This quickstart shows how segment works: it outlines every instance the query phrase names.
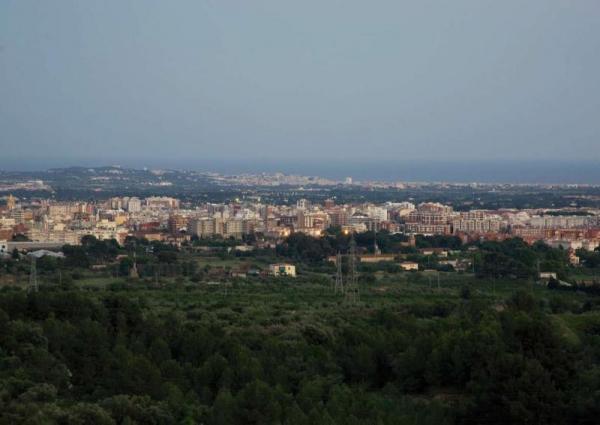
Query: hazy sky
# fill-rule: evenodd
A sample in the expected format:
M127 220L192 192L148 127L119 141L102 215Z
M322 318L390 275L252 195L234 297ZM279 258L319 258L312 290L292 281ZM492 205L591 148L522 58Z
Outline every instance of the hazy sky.
M600 159L600 0L565 0L311 1L253 1L0 0L0 159L39 158L97 159L116 158L226 158L239 159L272 158L435 159Z

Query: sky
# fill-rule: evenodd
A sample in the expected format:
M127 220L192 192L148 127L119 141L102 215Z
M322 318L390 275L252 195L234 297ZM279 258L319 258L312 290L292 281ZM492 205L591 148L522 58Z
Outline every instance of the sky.
M27 163L103 163L140 159L156 162L228 160L237 161L388 161L583 160L600 162L600 6L599 0L492 0L338 1L106 0L0 0L0 165Z

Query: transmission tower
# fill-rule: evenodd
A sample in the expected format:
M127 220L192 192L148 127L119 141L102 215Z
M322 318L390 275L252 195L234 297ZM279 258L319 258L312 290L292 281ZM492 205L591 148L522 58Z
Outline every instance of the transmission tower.
M38 292L37 272L36 267L36 258L35 256L31 256L31 266L29 278L29 285L28 289L29 291Z
M350 242L349 256L348 275L346 280L345 291L345 299L347 303L352 304L357 304L360 300L360 296L359 292L358 279L356 251L356 243L353 236Z
M132 279L138 279L139 277L139 273L137 267L137 262L136 253L134 250L133 257L133 264L129 272L129 277Z
M343 275L342 270L342 254L338 251L336 258L336 265L337 269L336 274L334 290L334 293L344 293Z

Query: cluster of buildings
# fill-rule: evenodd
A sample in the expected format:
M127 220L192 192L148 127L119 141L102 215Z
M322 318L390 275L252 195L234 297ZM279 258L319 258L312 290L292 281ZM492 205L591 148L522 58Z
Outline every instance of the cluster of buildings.
M27 181L4 183L0 182L0 191L4 192L21 190L26 191L51 191L52 187L47 184L42 180L29 180Z
M408 233L416 234L433 235L437 234L444 235L483 235L493 233L498 233L506 227L502 217L496 211L476 210L461 212L454 211L452 207L438 203L422 203L413 209L404 213L404 219L405 223L404 230Z
M439 235L455 235L459 237L465 242L470 242L478 240L501 240L515 237L519 237L531 244L537 241L542 241L555 248L561 247L567 250L575 250L580 249L593 250L600 245L600 211L587 210L585 215L581 215L575 210L558 210L536 209L526 210L510 209L486 210L454 211L451 207L437 203L422 203L411 211L400 213L405 218L399 220L404 222L403 231L410 234Z
M262 186L266 187L271 186L307 186L311 185L320 186L329 186L336 185L338 181L315 176L289 175L282 173L266 174L268 173L254 174L250 174L230 175L228 176L211 173L210 176L218 183L225 185Z
M348 233L385 230L395 234L399 232L411 235L456 235L466 242L483 239L496 240L518 236L531 243L542 239L552 246L568 249L594 249L600 244L600 211L588 211L586 215L577 215L576 211L517 210L513 209L457 211L447 205L428 202L416 205L409 202L368 203L339 205L332 198L316 205L303 198L291 205L274 205L251 201L215 204L209 203L193 206L184 205L177 199L170 197L115 197L102 202L59 202L44 200L22 202L9 195L0 209L0 241L7 250L16 243L38 244L41 249L53 244L78 244L86 234L102 239L115 239L121 243L130 236L179 244L194 237L203 238L226 238L242 239L246 236L260 234L263 241L276 242L298 231L318 238L328 227L335 226Z

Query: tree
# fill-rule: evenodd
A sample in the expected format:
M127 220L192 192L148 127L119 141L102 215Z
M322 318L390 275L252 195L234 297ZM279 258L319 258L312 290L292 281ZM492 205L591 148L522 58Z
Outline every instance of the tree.
M173 264L177 262L177 254L176 252L166 251L161 251L160 253L159 251L157 258L160 263Z

